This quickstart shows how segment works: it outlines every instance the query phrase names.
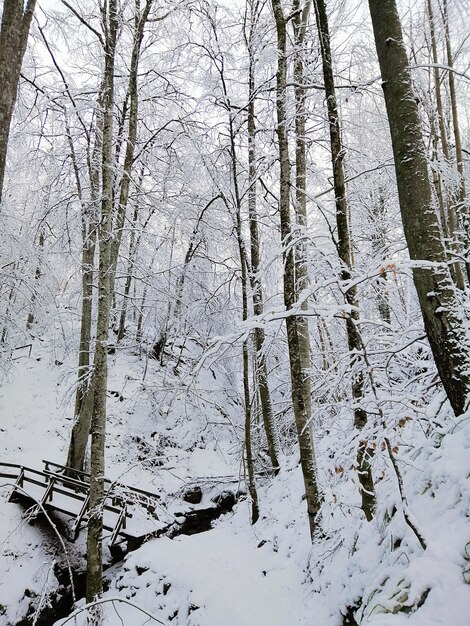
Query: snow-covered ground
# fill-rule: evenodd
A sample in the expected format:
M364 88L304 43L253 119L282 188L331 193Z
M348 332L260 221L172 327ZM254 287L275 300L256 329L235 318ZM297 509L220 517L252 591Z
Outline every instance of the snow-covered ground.
M244 499L214 523L214 528L201 534L151 540L106 571L105 612L108 626L159 623L187 626L341 626L348 607L357 606L356 623L383 626L468 626L470 609L470 421L466 416L436 439L424 439L413 455L398 454L408 506L406 513L421 533L427 547L424 551L410 526L405 523L402 501L392 469L376 484L379 506L375 520L367 525L357 509L356 485L340 480L326 488L326 470L321 470L326 492L321 534L312 550L310 543L302 494L302 478L295 457L284 457L284 468L278 478L259 482L261 517L255 527L249 524L249 503ZM228 486L236 490L241 482L240 407L223 372L213 369L202 374L196 388L184 390L184 376L129 354L119 353L111 358L107 466L108 476L162 495L161 518L169 523L185 505L179 496L185 487L198 481L205 491L204 502ZM0 395L1 460L40 468L42 459L64 462L71 423L73 361L56 365L46 345L35 345L31 357L17 360L3 383ZM21 507L6 501L10 488L4 479L0 494L0 624L13 625L26 615L30 604L45 603L58 583L53 572L54 561L65 560L56 536L26 522ZM84 533L76 544L65 543L73 566L79 562ZM57 624L84 624L81 600L74 619L61 619ZM331 442L321 441L318 466L324 467Z

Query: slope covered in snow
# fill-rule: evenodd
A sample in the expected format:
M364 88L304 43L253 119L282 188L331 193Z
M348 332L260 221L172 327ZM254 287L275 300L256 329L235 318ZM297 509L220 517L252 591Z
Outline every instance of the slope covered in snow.
M467 626L470 601L470 419L466 416L426 438L407 423L399 436L415 445L401 446L394 452L403 482L402 494L390 460L382 454L385 473L377 483L378 511L373 523L365 522L359 509L356 482L336 468L337 459L330 451L344 444L346 435L324 434L317 452L324 497L321 527L312 549L308 536L302 480L295 451L284 455L282 472L277 478L258 478L261 518L255 526L249 524L249 502L245 496L207 532L154 539L106 570L106 624L137 626L157 621L182 626L340 626L355 623L394 626ZM111 357L107 473L112 478L153 491L161 496L160 518L170 524L177 514L193 507L180 498L187 487L198 483L203 491L203 504L225 489L244 491L241 436L242 410L232 383L224 372L212 366L195 381L187 373L121 352ZM35 346L31 357L17 360L4 382L1 394L2 461L40 466L42 458L63 462L70 428L73 362L55 365L47 346ZM53 531L45 534L43 525L29 526L19 505L5 501L11 487L2 481L0 514L1 569L0 580L0 623L17 624L29 612L32 624L35 607L52 602L59 583L53 571L56 561L64 568L64 552ZM65 543L72 567L83 567L83 532L77 544ZM60 619L57 624L86 623L80 600L75 620Z

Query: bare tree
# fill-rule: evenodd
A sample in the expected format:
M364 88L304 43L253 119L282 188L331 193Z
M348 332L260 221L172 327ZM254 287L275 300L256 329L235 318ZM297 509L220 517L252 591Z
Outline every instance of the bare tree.
M289 157L289 146L287 126L287 20L280 0L273 0L272 4L276 26L278 51L278 61L276 79L276 89L277 131L280 172L280 189L279 204L282 242L284 247L284 300L287 311L291 313L286 319L292 398L306 498L310 531L312 539L316 529L316 517L320 507L320 500L317 482L314 446L310 426L310 415L308 411L310 400L305 398L304 372L301 359L300 332L296 317L297 311L292 311L296 306L296 295L294 251L291 239L290 195L291 187L291 167Z
M86 596L87 602L94 602L102 593L102 542L104 487L104 462L106 419L107 377L107 357L110 311L112 298L111 288L112 248L113 188L113 121L115 56L118 25L117 0L108 0L104 10L104 24L105 40L104 44L105 60L103 87L102 183L101 217L98 240L99 249L98 292L98 306L93 378L93 412L91 426L90 496L87 544L87 569ZM91 610L91 624L98 626L103 622L99 604Z
M0 95L0 202L2 197L8 143L11 121L17 95L17 91L23 58L26 50L31 21L37 0L27 0L26 5L21 0L4 0L0 38L0 82L1 86Z
M67 457L66 465L77 470L83 469L92 416L93 402L93 392L91 366L92 319L93 303L93 283L95 275L95 255L98 226L99 202L101 180L100 165L102 149L102 130L103 120L101 107L103 94L101 89L97 105L97 121L95 127L95 137L88 168L90 193L89 203L83 197L78 168L72 138L68 132L71 155L75 173L76 185L81 207L82 260L81 264L82 276L82 292L80 326L80 338L78 362L78 377L74 413L74 420Z
M260 265L260 238L258 225L257 196L257 181L256 116L256 51L255 47L256 29L264 4L257 0L248 1L249 21L248 34L245 30L245 37L249 58L248 100L247 115L248 145L248 168L249 172L248 205L250 232L250 242L251 264L250 280L253 304L253 312L255 316L262 315L264 308L263 288L259 277ZM267 360L264 349L265 345L265 332L260 326L254 329L255 361L256 377L263 419L267 440L270 459L275 472L279 469L279 441L274 418L269 384Z
M432 199L431 188L417 102L413 91L408 60L402 34L401 24L395 0L368 0L372 21L393 148L400 206L404 230L410 256L413 262L413 275L428 338L439 374L450 403L456 414L461 414L467 407L470 384L470 349L463 312L460 306L450 274L438 218Z
M297 292L303 295L301 309L307 311L309 304L308 298L304 296L309 282L306 238L307 226L307 163L306 140L306 122L307 118L306 105L307 91L305 85L305 38L309 20L311 0L294 0L292 7L292 20L294 39L294 68L293 72L295 103L295 200L294 205L296 221L299 229L299 240L295 252L295 279ZM309 322L308 317L299 316L297 322L299 329L299 336L303 374L304 398L308 404L307 409L311 414L311 367Z
M450 154L445 123L445 118L441 86L441 81L435 27L435 20L432 5L432 0L428 0L427 5L430 30L432 61L434 66L433 73L437 114L437 124L439 131L439 138L443 156L447 165L450 161ZM435 168L434 173L434 182L441 212L441 220L444 233L450 237L452 250L457 253L461 247L459 240L457 212L456 207L458 203L454 190L447 187L447 202L444 206L443 185L439 171ZM465 281L460 263L454 259L450 269L456 284L463 292L465 288ZM452 72L450 72L449 80L450 84L451 102L455 104L455 86ZM464 186L460 186L460 191L465 196ZM452 112L456 114L456 108L452 103ZM446 36L449 31L446 27ZM436 138L435 144L439 143ZM459 176L463 174L460 170Z
M82 198L82 310L77 392L75 406L74 422L67 459L67 466L77 469L83 469L87 443L89 438L94 398L93 376L90 376L90 350L92 299L96 237L96 206L98 202L100 178L98 161L102 148L103 121L101 111L104 107L102 93L98 99L98 119L95 132L95 142L89 165L89 172L91 196L90 206L85 206ZM116 208L114 211L114 193L112 194L114 223L112 227L110 286L110 293L114 293L114 283L129 197L129 192L133 168L138 126L138 71L141 48L145 27L154 0L146 0L144 8L141 12L139 2L135 2L133 42L127 92L125 99L124 111L129 110L128 131L125 146L123 172L120 181ZM120 132L124 132L126 114L122 116ZM76 178L80 197L80 186L78 172ZM113 185L115 178L115 171L113 167ZM128 291L131 284L125 283ZM71 150L73 155L73 144Z
M446 47L447 65L450 69L448 73L449 90L451 105L453 136L454 134L456 164L459 180L457 196L458 200L455 204L454 212L461 218L463 226L465 247L468 249L470 241L470 207L468 203L465 183L463 154L457 103L457 97L453 67L453 53L451 43L447 0L443 0L443 6L442 10L444 23L445 43ZM470 282L470 262L467 260L466 265L467 278Z
M347 201L344 168L344 157L345 153L342 143L340 120L334 80L328 19L324 0L314 0L315 11L320 42L328 117L330 138L336 211L337 239L337 250L342 265L341 278L344 283L351 280L353 263L349 221L349 209ZM346 322L348 345L351 356L351 365L353 370L352 395L356 405L354 409L354 424L357 429L363 429L367 423L367 413L360 405L364 387L364 375L360 367L354 368L354 363L359 360L362 349L362 341L358 327L359 317L359 304L356 286L352 285L346 288L345 297L350 309ZM374 485L369 460L371 450L366 441L362 441L358 451L358 474L361 487L362 507L367 520L372 520L375 505Z

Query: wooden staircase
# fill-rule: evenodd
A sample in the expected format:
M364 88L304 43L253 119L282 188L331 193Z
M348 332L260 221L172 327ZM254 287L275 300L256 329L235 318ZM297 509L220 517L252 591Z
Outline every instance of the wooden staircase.
M71 532L73 542L77 539L81 529L86 525L88 517L90 478L88 473L69 468L44 459L42 471L22 465L0 462L0 478L8 478L15 481L9 497L10 502L22 501L36 506L38 514L45 511L58 512L73 518ZM166 526L159 521L156 510L159 505L160 497L156 494L105 478L105 497L103 517L103 529L109 533L104 539L108 539L110 548L127 540L128 549L135 549L151 536L155 536L161 528Z

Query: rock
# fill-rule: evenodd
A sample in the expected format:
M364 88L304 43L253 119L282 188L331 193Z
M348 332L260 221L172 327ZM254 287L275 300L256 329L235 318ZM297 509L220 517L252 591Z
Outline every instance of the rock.
M214 502L217 506L220 511L225 513L231 511L237 500L236 494L232 491L228 490L224 490L216 496L212 498L212 502Z
M182 496L183 500L191 504L198 504L201 502L203 493L201 487L197 486L192 486L185 489Z

